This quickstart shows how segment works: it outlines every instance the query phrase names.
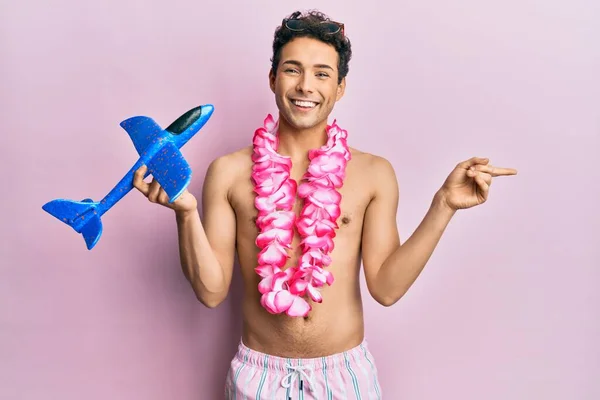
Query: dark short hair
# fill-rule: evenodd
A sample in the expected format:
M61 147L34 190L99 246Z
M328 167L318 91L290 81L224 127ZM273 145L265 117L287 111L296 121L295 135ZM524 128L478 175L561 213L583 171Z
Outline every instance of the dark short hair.
M351 47L351 43L342 30L334 34L330 34L323 28L322 21L331 21L326 15L321 12L313 10L304 14L299 11L295 12L283 20L281 26L277 27L274 34L272 63L271 68L273 74L275 75L280 61L281 51L285 44L298 37L306 37L313 38L333 46L338 54L338 84L348 73L349 69L348 65L352 55ZM289 30L285 25L287 20L298 19L305 22L305 28L301 31Z

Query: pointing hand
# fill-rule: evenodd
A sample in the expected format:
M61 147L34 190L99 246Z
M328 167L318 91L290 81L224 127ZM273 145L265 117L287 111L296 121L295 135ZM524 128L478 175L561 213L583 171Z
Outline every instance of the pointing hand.
M489 159L485 158L474 157L466 161L459 163L450 174L439 191L444 203L454 210L470 208L484 203L488 198L490 186L494 177L516 175L517 171L511 168L506 168L496 167L489 164Z

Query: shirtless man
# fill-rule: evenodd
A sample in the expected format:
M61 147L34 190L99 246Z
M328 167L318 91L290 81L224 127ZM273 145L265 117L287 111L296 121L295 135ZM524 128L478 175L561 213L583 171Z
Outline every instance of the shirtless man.
M256 272L261 249L276 242L256 240L261 232L269 233L258 212L255 169L260 161L253 161L253 156L269 149L260 138L276 134L278 138L271 160L280 155L291 161L290 178L298 182L297 194L309 165L309 150L322 148L328 141L328 118L335 104L344 94L351 49L341 24L330 21L320 13L302 14L298 12L285 19L275 33L273 63L268 79L279 110L277 127L269 120L262 132L250 146L215 159L207 170L202 195L203 221L199 216L196 198L187 191L171 204L156 181L143 182L144 166L134 177L134 186L151 201L173 209L176 219L182 268L199 301L209 308L217 307L227 296L233 272L234 256L237 251L245 288L243 303L243 331L238 352L232 361L227 378L225 394L227 399L378 399L382 396L374 360L365 342L359 275L362 262L369 293L380 305L391 306L407 292L426 264L456 210L473 207L486 201L492 177L517 174L515 170L490 166L488 159L472 158L457 165L434 196L428 212L412 236L401 245L397 228L398 185L393 168L386 159L344 146L342 130L337 131L338 164L332 166L342 168L343 187L332 189L320 198L323 203L335 198L335 190L342 196L337 214L335 200L326 207L336 224L331 264L316 269L322 278L330 273L334 280L319 287L317 277L313 285L322 296L307 292L302 296L290 294L292 281L288 275L278 293L272 281ZM293 229L288 255L281 268L284 272L296 266L303 254L299 229ZM290 188L292 214L299 218L305 201ZM346 164L339 157L345 149L350 153ZM327 245L312 247L326 254ZM306 287L311 277L297 280ZM269 173L261 178L268 187ZM260 292L258 287L262 280L266 284Z

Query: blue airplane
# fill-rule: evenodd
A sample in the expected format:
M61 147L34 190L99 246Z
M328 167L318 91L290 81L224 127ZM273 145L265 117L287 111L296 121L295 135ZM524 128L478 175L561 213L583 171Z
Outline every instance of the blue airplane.
M143 116L132 117L121 122L120 126L127 131L140 157L136 163L108 194L100 202L95 202L89 198L79 201L64 199L55 199L43 205L42 209L70 226L78 233L82 234L88 250L92 249L98 241L102 233L102 225L100 217L105 213L129 192L133 189L133 178L135 171L145 164L148 169L144 177L152 174L167 194L171 203L177 199L190 183L192 171L179 149L189 141L206 123L212 115L214 107L209 104L196 107L183 114L164 130L151 118Z

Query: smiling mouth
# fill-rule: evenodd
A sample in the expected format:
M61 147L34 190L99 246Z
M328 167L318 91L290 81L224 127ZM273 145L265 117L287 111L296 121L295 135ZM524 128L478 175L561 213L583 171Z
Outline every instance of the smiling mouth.
M317 106L319 103L311 101L302 100L298 100L292 99L291 102L296 106L303 109L311 109Z

